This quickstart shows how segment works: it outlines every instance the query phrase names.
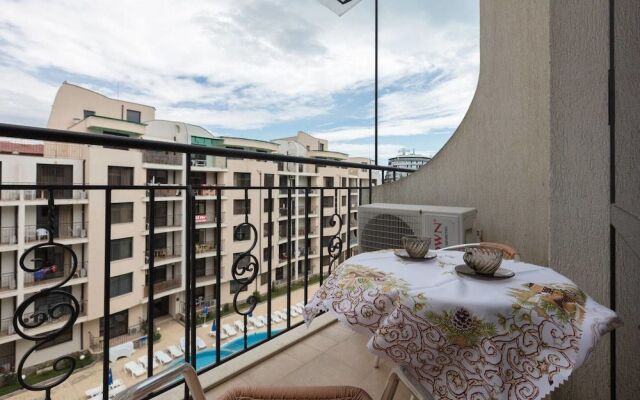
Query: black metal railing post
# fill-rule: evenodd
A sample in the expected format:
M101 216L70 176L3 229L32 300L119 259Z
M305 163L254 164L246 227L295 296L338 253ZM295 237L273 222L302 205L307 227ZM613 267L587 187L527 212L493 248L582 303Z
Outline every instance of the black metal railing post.
M268 222L268 253L267 268L268 272L267 293L267 335L269 339L272 337L272 270L273 246L272 244L274 231L273 226L273 212L274 208L273 193L273 189L269 188L268 191L268 201L269 205Z
M216 188L215 192L216 194L216 203L215 207L216 217L216 228L215 239L217 248L216 257L216 264L215 266L216 274L215 299L216 305L216 335L215 339L216 347L216 363L220 363L221 333L221 253L221 215L222 193L221 188Z
M324 260L323 256L324 252L324 197L324 188L320 188L320 273L319 282L321 286L323 284L324 276Z
M153 376L153 341L155 334L153 327L154 325L153 320L154 286L155 282L154 277L155 251L155 243L154 239L155 233L155 188L151 187L149 190L149 205L150 213L149 236L148 235L149 247L148 282L147 317L147 376L149 377Z
M105 191L105 207L104 248L104 294L103 317L103 369L102 374L103 394L103 398L109 398L109 363L110 331L110 280L111 274L110 270L111 258L111 202L112 192L110 188Z
M287 192L287 260L287 309L286 318L287 328L290 329L291 325L291 315L290 311L291 303L291 273L292 239L292 196L291 187L287 187Z
M347 234L346 232L347 238L347 258L351 258L351 189L347 187Z
M310 263L309 260L309 238L310 224L309 211L310 205L309 188L305 188L305 208L304 219L305 223L304 252L304 304L306 305L308 298L308 292L309 270Z

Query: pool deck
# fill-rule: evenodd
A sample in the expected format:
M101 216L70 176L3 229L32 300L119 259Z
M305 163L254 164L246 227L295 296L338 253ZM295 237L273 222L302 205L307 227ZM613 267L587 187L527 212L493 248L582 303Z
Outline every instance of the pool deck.
M86 399L85 392L90 389L101 386L102 378L102 363L98 362L91 366L75 372L62 384L52 390L52 398L63 398L67 400ZM184 335L184 326L170 317L164 317L156 321L156 326L160 329L161 337L160 341L154 343L154 352L160 350L167 352L167 347L171 345L179 346L180 340ZM147 355L147 346L136 350L130 358L122 358L115 362L111 363L113 378L122 380L126 386L130 386L146 378L146 374L137 378L124 371L124 365L131 361L136 361L139 357ZM197 335L206 343L208 351L215 348L215 337L209 335L210 323L197 327ZM21 391L12 395L10 400L40 400L43 396L42 392ZM272 311L286 309L286 296L282 295L272 300ZM291 293L292 304L302 302L304 293L301 288ZM241 316L234 313L222 318L222 324L232 324L236 320L242 320ZM265 302L257 305L253 316L266 315L267 304ZM241 332L221 342L223 345L242 336ZM286 323L272 324L273 330L286 328ZM310 295L317 290L318 284L308 286ZM302 321L302 317L292 318L292 324ZM161 366L153 371L158 372L167 367ZM266 333L266 328L259 330ZM250 334L257 331L253 330L248 332Z

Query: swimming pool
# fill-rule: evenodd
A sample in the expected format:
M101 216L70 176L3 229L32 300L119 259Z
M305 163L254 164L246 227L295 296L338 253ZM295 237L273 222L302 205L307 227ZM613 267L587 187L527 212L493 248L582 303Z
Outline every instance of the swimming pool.
M222 360L244 349L244 337L240 336L222 345L220 349L220 356ZM196 369L200 369L207 366L215 363L216 357L216 349L209 349L196 353ZM247 344L249 348L267 339L267 331L247 333ZM275 335L282 331L282 328L277 330L272 330L272 335ZM174 362L172 365L184 362L184 358Z

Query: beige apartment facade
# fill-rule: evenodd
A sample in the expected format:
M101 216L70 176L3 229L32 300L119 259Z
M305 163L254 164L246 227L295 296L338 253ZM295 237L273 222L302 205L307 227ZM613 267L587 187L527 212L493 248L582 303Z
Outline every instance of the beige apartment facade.
M150 185L155 186L154 285L154 317L182 320L185 302L186 264L186 195L183 190L163 188L164 185L184 186L188 184L221 187L220 198L214 189L200 188L195 192L195 246L196 302L199 308L206 304L214 306L218 251L220 258L220 292L222 305L232 303L236 292L241 303L254 292L267 293L268 285L284 285L290 272L292 282L305 277L305 249L308 248L309 276L318 276L322 263L326 275L329 261L325 250L321 260L321 246L339 230L345 245L340 260L346 257L348 239L356 252L359 187L369 187L369 174L365 169L331 167L196 155L192 155L190 167L184 154L53 143L45 143L0 153L1 178L3 183L56 183L117 186ZM300 132L293 136L271 141L215 136L202 127L181 122L156 120L154 107L109 98L84 88L64 82L55 98L48 124L50 128L97 134L326 159L368 164L370 160L330 151L328 142ZM71 352L85 350L99 351L103 334L105 224L106 194L104 190L72 190L55 199L58 231L56 241L71 245L79 260L78 272L65 286L82 303L81 313L72 332L58 343L31 355L25 365L35 365ZM143 189L111 189L111 333L115 344L143 335L147 317L148 297L150 193ZM31 245L46 240L41 228L48 215L46 194L26 191L3 191L0 197L0 270L2 277L0 291L0 367L13 367L33 344L18 338L11 326L15 308L31 294L60 281L64 270L34 278L20 269L16 261ZM254 246L252 253L260 263L259 276L245 288L234 282L231 271L234 260ZM305 189L282 189L281 187L325 187L323 199L318 189L309 189L309 235L305 242ZM332 215L337 212L343 221L342 227L331 225ZM38 329L46 331L61 325L53 320ZM272 221L271 248L268 235L269 213ZM286 227L289 218L291 223L291 245ZM59 263L68 268L69 260L61 256ZM38 303L31 307L45 310L49 306ZM249 227L246 221L257 229L256 238ZM349 192L332 188L351 186ZM216 217L219 203L221 219L219 224ZM221 241L215 241L219 225ZM242 187L261 187L244 191ZM273 272L268 275L269 261Z

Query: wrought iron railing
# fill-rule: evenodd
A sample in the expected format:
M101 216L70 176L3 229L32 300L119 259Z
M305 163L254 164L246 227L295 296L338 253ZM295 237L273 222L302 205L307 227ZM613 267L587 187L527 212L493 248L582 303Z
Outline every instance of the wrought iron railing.
M167 196L176 197L185 204L184 230L170 240L171 246L158 246L158 240L147 240L144 260L149 282L156 282L156 264L169 257L179 258L184 276L175 275L171 280L145 286L144 294L148 305L155 304L159 291L182 287L186 303L184 309L185 361L204 373L301 324L288 311L282 329L277 330L272 319L273 283L280 278L286 301L287 310L292 310L292 283L300 281L303 304L309 299L309 278L319 276L320 282L337 266L340 259L349 257L352 253L351 235L347 235L345 244L341 234L350 231L350 220L342 217L345 212L349 215L354 204L348 202L345 211L338 200L343 191L348 196L357 191L360 204L372 200L373 171L406 171L392 168L322 159L315 159L249 151L145 140L108 135L82 133L0 124L0 137L6 137L108 147L112 149L145 150L181 153L185 158L183 177L192 176L192 155L235 158L279 162L288 165L303 164L317 171L322 166L362 169L369 171L368 177L362 177L358 188L341 186L329 187L191 185L187 183L164 185L38 185L0 184L0 191L32 191L42 193L47 205L47 223L41 227L48 233L37 239L44 242L34 244L20 256L19 268L28 273L39 271L44 266L28 266L25 260L34 259L33 252L41 248L58 248L69 255L70 265L62 279L51 286L45 286L17 306L11 324L3 320L0 332L14 332L32 345L17 363L16 376L21 386L31 391L44 391L46 399L51 397L51 389L61 384L74 372L76 361L72 356L62 356L54 361L54 369L61 374L37 385L24 379L25 362L40 348L68 333L85 310L84 301L79 300L66 288L80 267L74 247L57 242L57 194L77 191L104 196L104 226L90 228L103 230L103 262L101 266L93 265L91 278L103 282L105 297L96 300L102 307L102 316L112 315L110 298L112 273L111 268L111 225L112 193L122 191L141 191L149 210L148 238L156 238L156 199ZM304 218L297 221L305 227L299 231L290 229L286 232L286 246L290 251L276 251L276 238L272 233L263 240L274 255L261 263L262 249L258 244L263 223L255 224L249 206L243 206L240 215L232 216L243 221L235 224L233 236L250 233L250 240L234 243L233 257L226 257L230 264L222 265L224 247L221 221L224 195L242 199L248 205L253 192L271 204L278 198L286 198L289 205L295 197L298 203L304 202ZM195 212L196 196L206 190L213 202L215 227L210 245L214 249L223 248L214 255L214 294L208 311L213 317L212 334L215 338L213 360L205 365L197 364L196 326L202 307L196 302L197 276L195 272L199 241ZM295 256L293 234L303 243L309 243L309 235L316 232L311 228L311 193L319 194L320 198L334 197L331 206L319 207L320 221L326 216L330 218L331 234L326 235L322 224L316 229L324 244L304 247L304 252L296 255L303 260L302 277L295 273L301 268L293 263ZM232 354L222 351L222 315L229 314L240 320L244 329L240 331L242 349ZM104 354L102 364L102 398L109 398L109 351L113 343L110 336L112 318L103 318L101 350ZM250 343L248 332L249 321L259 303L265 306L265 340L259 343ZM234 289L231 301L224 305L221 300L222 268L231 272L226 276ZM148 376L154 375L154 340L146 340L146 363ZM155 306L146 306L145 332L156 332ZM59 300L48 309L34 314L30 312L37 302L53 295ZM266 214L265 226L274 227L278 219L277 211L270 209ZM321 261L318 272L311 269L310 256L317 252L309 249L318 249ZM295 227L296 209L288 207L285 214L287 226ZM266 293L255 292L260 275L267 273ZM177 380L161 391L169 390L185 382ZM283 260L286 264L284 271L273 263ZM41 333L43 329L32 330L50 324L52 329Z

